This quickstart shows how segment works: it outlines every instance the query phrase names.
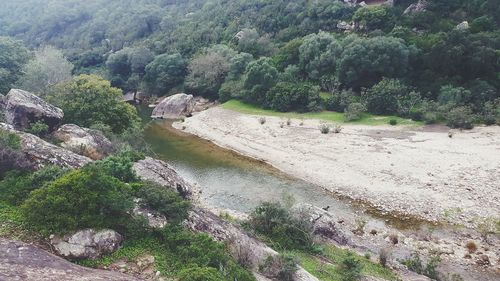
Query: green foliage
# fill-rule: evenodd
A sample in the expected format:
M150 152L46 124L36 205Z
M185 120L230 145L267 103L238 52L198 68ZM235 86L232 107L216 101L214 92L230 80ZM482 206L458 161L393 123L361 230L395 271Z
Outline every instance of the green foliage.
M306 83L296 83L280 82L272 88L269 91L266 96L266 105L270 108L282 112L295 111L299 112L316 111L319 109L320 99L319 92L319 88Z
M418 253L414 253L407 259L402 261L403 264L407 266L409 270L416 272L416 273L424 275L434 280L438 280L438 275L437 268L441 260L439 256L434 256L430 258L427 264L423 263Z
M55 180L66 173L68 171L55 166L47 166L36 172L32 173L26 173L15 171L7 174L5 178L0 181L0 197L6 202L12 205L20 205L23 201L27 199L31 191L38 189Z
M193 267L187 268L181 271L180 271L178 276L181 281L216 281L220 280L220 276L215 268L209 267L204 267L200 268L200 267L195 266Z
M30 126L27 132L33 134L37 136L42 137L46 136L49 132L49 126L45 123L41 121L37 121L37 122L30 124Z
M288 254L283 254L279 256L280 268L278 275L279 280L288 281L292 281L295 274L298 269L299 262L295 256Z
M14 83L18 80L22 73L22 69L24 65L28 62L29 58L28 50L24 46L21 41L17 41L6 37L0 37L0 94L6 94L11 88Z
M325 32L321 32L317 34L312 34L305 37L302 44L299 49L300 64L303 71L308 74L309 78L317 80L322 76L334 72L341 48L337 40L335 40L333 36Z
M169 90L182 83L187 72L187 66L185 61L179 53L173 54L165 54L155 57L153 61L146 66L145 71L144 81L147 92L152 95L163 95L167 94Z
M311 225L305 220L292 216L288 210L283 207L278 203L263 203L254 210L250 216L249 224L253 230L260 234L265 235L271 242L273 246L279 249L295 249L310 250L313 245L313 237Z
M365 109L365 107L363 104L359 103L352 103L348 105L348 106L345 110L344 115L344 119L347 121L353 121L360 120Z
M410 92L409 88L405 85L399 80L395 79L385 79L384 79L372 87L364 96L368 112L376 114L394 114L398 112L399 106L399 100Z
M102 160L97 161L90 165L95 167L104 173L117 179L123 182L134 182L139 180L135 173L132 169L133 163L144 158L144 156L140 153L132 151L125 151L118 154L110 156Z
M453 108L445 114L447 126L448 126L452 128L471 129L474 127L475 117L472 113L471 109L467 107L461 106Z
M344 90L344 91L335 92L330 95L327 99L326 102L326 108L329 110L340 112L344 112L351 103L357 102L358 97L357 97L353 91L348 91Z
M33 191L21 207L25 220L30 227L45 234L58 233L64 233L84 228L111 228L120 229L130 219L128 213L133 208L133 203L128 186L94 166L84 168L70 172L43 187Z
M265 99L267 91L273 87L276 82L276 79L278 75L278 71L276 69L272 64L271 59L267 58L261 58L257 60L252 62L248 66L246 70L246 76L244 82L244 88L248 90L248 95L244 98L249 102L256 104L262 105L265 103Z
M8 147L14 149L20 149L21 147L21 138L16 134L7 132L7 131L0 130L0 146L3 147Z
M363 266L359 260L354 254L349 252L345 258L341 261L340 268L342 276L341 280L344 281L353 281L358 280L362 277L361 273L363 268Z
M90 127L96 124L104 124L110 127L113 132L118 134L122 133L128 129L138 126L140 121L135 108L125 103L123 99L121 90L111 87L110 82L96 75L80 75L67 82L61 84L57 86L54 92L49 95L48 100L62 109L65 113L64 120L67 123L73 123L85 127Z
M165 216L170 223L179 223L186 219L190 208L190 203L182 198L178 193L171 188L166 187L150 182L144 182L137 192L137 197L141 199L140 203Z
M363 7L357 10L354 14L352 18L356 23L363 27L367 30L374 30L379 29L386 30L393 27L394 21L393 17L389 8L383 5L378 5L376 6L369 6Z

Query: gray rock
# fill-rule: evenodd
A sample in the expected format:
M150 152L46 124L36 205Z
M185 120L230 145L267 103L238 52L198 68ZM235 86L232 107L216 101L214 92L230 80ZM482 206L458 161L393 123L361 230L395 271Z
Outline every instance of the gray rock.
M139 280L134 277L115 272L87 268L79 266L47 252L35 246L20 242L0 238L0 280L19 281L31 280L44 281L51 281L55 280L60 281L135 281Z
M54 130L60 123L64 115L62 110L46 102L35 95L25 91L17 89L12 89L4 99L5 116L6 122L12 125L17 129L25 129L29 127L32 122L42 121L48 125L50 131Z
M193 96L181 93L176 95L170 96L162 100L154 109L151 117L157 119L178 119L183 117L188 116L194 111L195 105L195 100Z
M177 173L170 165L163 161L148 157L133 164L133 169L140 178L144 180L153 182L158 184L162 186L174 188L182 197L192 200L197 200L196 195L199 193L193 185L186 181L180 176Z
M468 21L465 21L461 22L461 23L457 25L455 29L460 30L465 30L469 29L469 25Z
M168 222L165 216L162 215L139 203L134 207L133 212L132 212L134 216L142 216L147 221L149 226L153 228L162 228L166 226Z
M60 145L64 148L68 149L78 154L80 154L95 160L101 159L109 155L113 150L113 145L100 131L80 127L73 124L67 124L60 127L53 135L56 139L62 142Z
M427 5L428 4L426 0L420 0L416 3L414 3L408 6L408 7L403 13L403 15L409 15L426 11Z
M20 136L21 140L21 151L26 154L36 167L37 169L47 165L55 165L63 167L75 168L79 168L92 161L92 160L84 156L79 155L65 149L49 143L31 134L22 132L15 130L13 126L4 123L0 123L0 130L14 133Z
M112 253L118 249L123 239L120 234L112 230L103 230L97 231L93 229L85 229L72 234L61 237L57 236L52 236L50 240L51 245L53 246L57 254L63 257L73 259L95 259L104 255Z
M339 21L337 24L337 29L339 29L347 31L351 31L355 29L355 24L353 23L349 23L345 21Z

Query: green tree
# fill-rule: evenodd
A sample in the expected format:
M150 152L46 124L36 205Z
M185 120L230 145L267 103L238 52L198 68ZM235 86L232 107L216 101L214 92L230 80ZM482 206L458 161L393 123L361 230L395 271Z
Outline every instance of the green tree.
M319 93L319 88L305 83L297 83L281 82L271 88L266 97L267 100L266 105L272 109L283 112L294 111L302 112L318 110L321 99Z
M249 92L248 96L246 97L247 101L257 104L263 105L265 101L266 94L269 89L273 87L276 82L276 78L278 77L278 73L277 69L273 66L270 58L264 57L250 63L247 68L245 77L244 86Z
M308 74L309 78L317 80L322 76L333 73L335 70L336 64L341 50L340 45L336 39L331 35L325 32L320 32L317 34L312 34L304 38L302 44L299 49L299 53L300 65L304 72Z
M410 57L414 51L413 47L408 47L403 40L390 37L379 36L372 38L349 38L345 40L345 46L338 64L338 69L337 69L339 81L349 88L359 89L362 87L370 87L379 81L384 77L394 78L403 76L407 72L409 68Z
M380 29L385 30L392 27L394 23L393 16L389 8L383 5L378 6L366 6L359 9L355 12L352 18L359 26L367 30L373 30Z
M403 97L410 93L410 89L404 84L400 80L394 79L390 79L384 78L384 79L372 87L363 97L365 101L367 109L370 113L377 114L394 114L398 112L399 106L399 100Z
M23 89L43 96L47 94L50 88L59 83L70 80L72 76L73 64L66 59L61 51L53 47L45 47L36 51L34 59L27 63L23 69L23 75L17 84Z
M23 66L27 63L29 59L29 55L28 51L24 46L21 41L17 41L6 37L0 37L0 94L6 94L11 88L14 83L18 80L22 73Z
M159 95L163 95L167 94L169 90L182 83L187 71L185 61L179 53L174 54L165 54L155 57L153 61L146 66L145 71L144 83L149 94Z
M48 100L61 108L65 112L64 121L86 127L90 127L97 124L104 124L109 126L114 133L120 134L129 129L138 126L140 121L135 108L124 102L121 90L116 88L111 87L111 83L96 75L80 75L67 82L58 85L53 92L48 96Z

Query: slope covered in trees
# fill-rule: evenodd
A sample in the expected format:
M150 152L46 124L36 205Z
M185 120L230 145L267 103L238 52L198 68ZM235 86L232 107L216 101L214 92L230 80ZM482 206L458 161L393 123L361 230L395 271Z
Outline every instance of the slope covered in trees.
M197 95L224 100L235 98L280 111L291 110L307 111L323 109L345 111L353 103L372 113L396 114L430 123L446 120L450 126L468 127L477 122L491 124L500 121L499 97L500 87L500 6L496 0L429 0L425 1L409 0L394 1L395 5L372 5L365 7L334 0L305 1L225 0L202 1L198 0L179 1L163 0L118 1L6 0L0 9L0 34L22 40L28 48L36 49L49 45L61 49L75 67L74 73L97 73L125 91L142 90L152 95L167 95L181 90ZM327 100L316 99L320 91L330 93ZM419 9L406 9L418 1ZM25 63L21 53L19 65Z

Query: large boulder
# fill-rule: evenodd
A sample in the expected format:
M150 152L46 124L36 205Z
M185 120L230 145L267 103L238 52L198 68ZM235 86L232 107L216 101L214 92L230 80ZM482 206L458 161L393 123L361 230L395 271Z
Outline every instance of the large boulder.
M12 125L17 129L24 129L29 128L30 124L39 121L43 122L48 125L50 131L54 130L61 122L64 115L62 110L46 102L42 99L31 93L17 89L12 89L4 99L5 116L6 122Z
M74 153L68 150L49 143L32 134L22 132L15 130L13 126L4 123L0 123L0 131L5 131L19 135L21 139L21 151L26 154L30 161L34 164L37 169L47 165L54 165L71 168L79 168L92 161L91 159Z
M163 161L148 157L145 159L139 161L133 164L133 169L138 176L143 180L150 181L158 184L162 186L169 187L174 189L184 198L189 199L193 201L197 201L197 196L199 192L195 186L182 178L170 165Z
M52 134L57 140L61 141L61 146L74 152L85 156L95 160L99 160L109 155L113 150L113 145L100 131L79 127L78 125L70 124L65 124Z
M155 119L178 119L187 116L191 115L194 110L195 106L195 100L193 96L182 93L180 94L172 95L162 100L154 109L151 117Z
M72 234L61 237L57 236L52 236L50 242L57 254L66 258L75 259L95 259L104 255L110 254L117 250L124 238L118 233L112 230L103 230L97 231L93 229L85 229Z
M62 281L135 281L140 280L133 277L121 273L87 268L75 264L49 253L44 250L32 245L17 241L8 240L0 237L0 280L20 281L24 280L51 281L55 280Z
M420 0L416 3L413 3L410 5L408 7L403 13L403 15L409 15L426 11L427 6L428 4L426 0Z

